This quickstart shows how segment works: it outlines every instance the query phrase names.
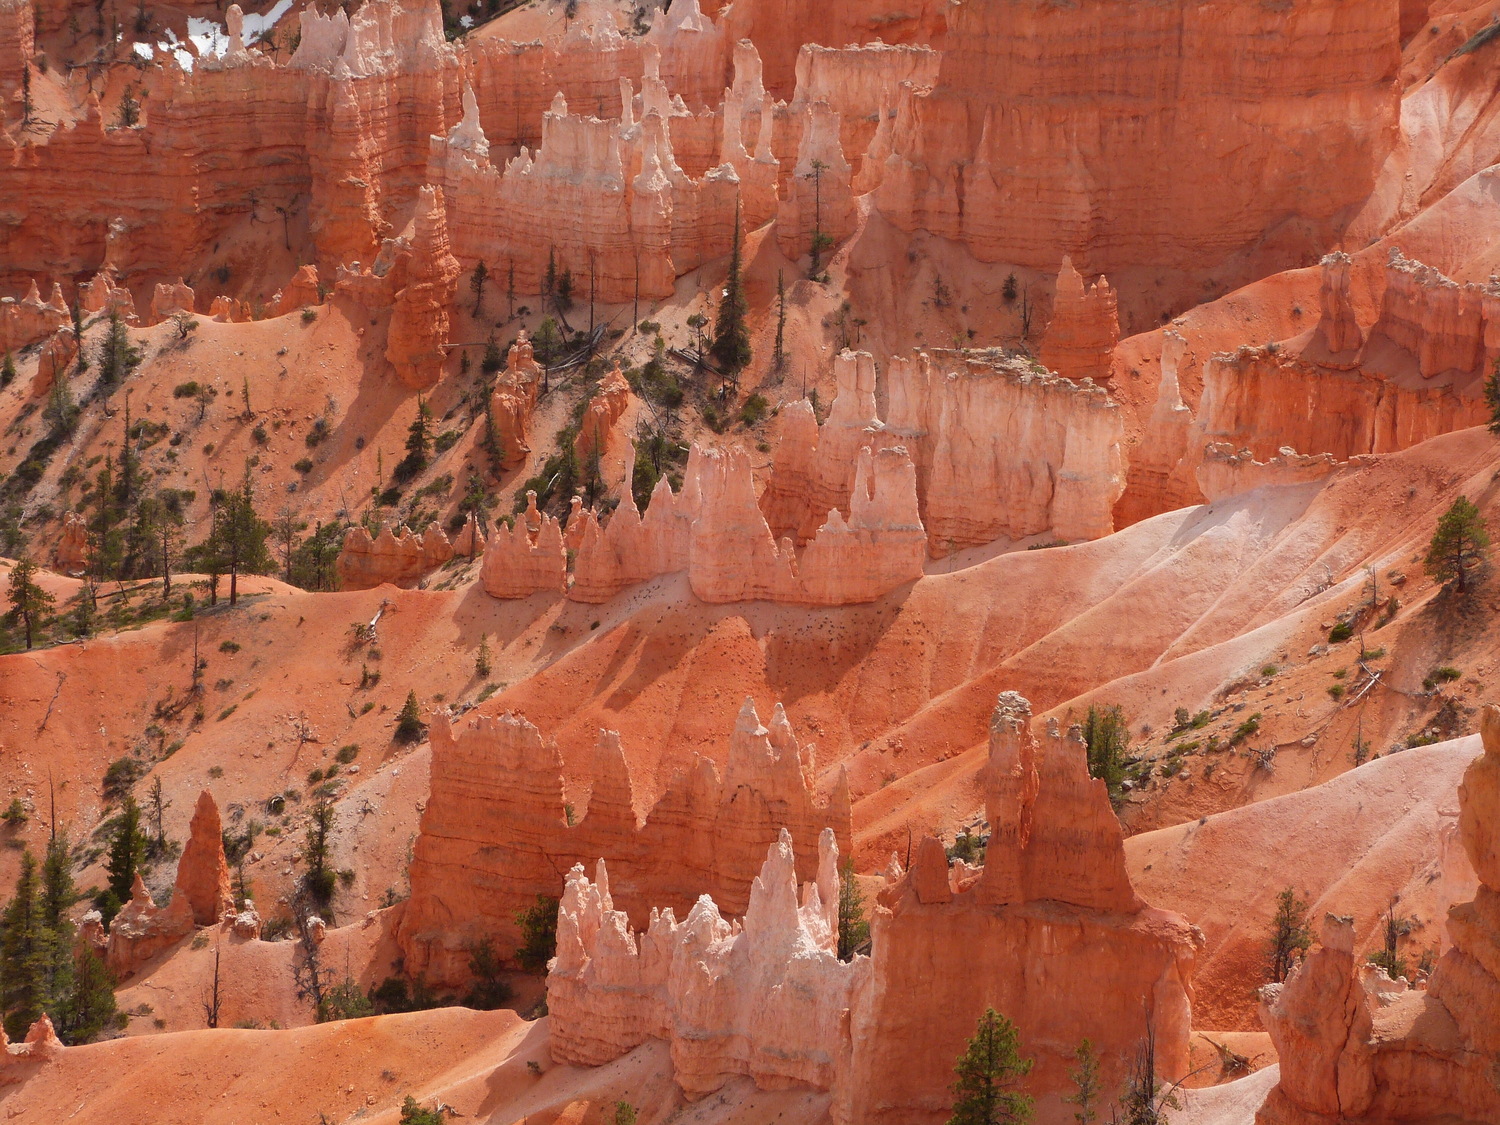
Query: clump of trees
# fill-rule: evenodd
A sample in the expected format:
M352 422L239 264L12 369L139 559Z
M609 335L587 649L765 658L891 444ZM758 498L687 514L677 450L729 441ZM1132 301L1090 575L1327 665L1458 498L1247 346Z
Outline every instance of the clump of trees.
M62 832L51 836L40 867L29 849L23 851L15 892L0 918L0 1003L5 1031L13 1039L22 1039L31 1025L45 1013L50 1016L59 1037L68 1044L89 1042L105 1030L122 1027L125 1019L117 1010L112 975L91 947L76 948L74 925L66 914L82 898L73 882L68 838Z
M1083 737L1087 747L1088 770L1091 776L1105 782L1112 805L1118 810L1125 800L1124 783L1127 777L1129 732L1120 706L1103 707L1091 705L1082 728Z
M524 972L536 974L544 973L550 960L556 952L556 931L559 899L539 894L533 905L517 913L516 920L522 931L522 943L516 950L516 962Z

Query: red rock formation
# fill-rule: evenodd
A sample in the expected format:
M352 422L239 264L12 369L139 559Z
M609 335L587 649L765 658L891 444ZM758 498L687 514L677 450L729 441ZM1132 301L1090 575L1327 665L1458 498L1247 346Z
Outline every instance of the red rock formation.
M9 94L19 87L22 67L30 65L35 49L35 30L33 9L30 0L0 0L0 88Z
M192 314L196 302L194 290L183 282L179 276L174 283L158 283L154 291L151 303L151 324L159 323L178 313Z
M1117 295L1103 276L1087 288L1066 254L1057 278L1051 318L1042 341L1039 358L1047 368L1075 381L1088 378L1101 382L1109 380L1114 347L1119 341Z
M1320 289L1320 319L1317 331L1323 346L1331 357L1358 350L1364 341L1351 302L1349 288L1352 260L1346 253L1334 252L1324 256L1321 262L1322 274Z
M631 396L630 387L618 364L604 377L588 403L575 442L575 452L580 462L587 465L592 455L604 456L614 426L628 409Z
M335 565L341 588L348 590L369 589L386 582L403 585L416 582L452 558L456 552L441 527L432 523L421 537L402 526L383 528L373 540L363 527L351 527L346 533Z
M522 465L531 451L529 443L529 427L543 373L533 356L533 349L523 328L509 350L505 369L498 378L490 400L490 415L501 450L501 466L508 470Z
M88 523L82 516L73 512L64 513L61 539L54 555L54 566L60 573L72 573L82 570L87 559L88 541Z
M1492 330L1486 321L1500 313L1500 284L1493 282L1486 286L1470 283L1460 286L1430 266L1405 258L1397 248L1391 248L1386 268L1386 286L1378 320L1371 330L1360 360L1362 366L1397 375L1415 359L1417 370L1424 380L1448 373L1473 376L1487 371L1486 362L1495 358L1487 354L1486 341ZM1404 359L1389 354L1393 349L1403 353Z
M45 338L71 322L70 312L59 287L56 283L47 303L42 301L34 279L25 297L19 302L10 297L0 298L0 355L18 350Z
M229 868L223 849L222 830L218 808L211 794L205 789L199 795L191 822L189 839L178 862L174 898L182 897L190 907L194 924L201 926L215 925L227 912L232 914L234 905Z
M806 106L796 164L782 196L777 215L777 238L782 252L794 261L810 253L815 235L825 240L820 252L823 262L853 232L857 219L852 187L853 173L840 142L840 115L825 102L815 102Z
M867 974L868 962L844 963L837 958L838 850L831 829L820 836L817 881L805 883L799 907L797 860L790 833L783 828L752 885L741 929L725 920L711 897L703 895L680 924L670 908L651 911L650 928L635 935L624 912L614 910L604 860L599 861L596 882L590 883L581 864L570 872L559 911L557 956L548 973L547 991L552 1027L548 1048L557 1063L596 1066L611 1061L652 1037L669 1042L675 1082L690 1099L702 1098L736 1075L747 1075L761 1088L832 1087L842 1047L843 1020L857 981Z
M394 298L386 354L403 383L416 390L430 389L441 377L449 324L448 310L456 293L459 264L449 251L442 192L439 188L423 186L409 237L410 249Z
M710 894L734 914L747 909L759 853L786 827L802 842L815 841L826 827L847 845L850 828L847 787L841 777L827 805L815 802L806 779L810 769L779 705L768 727L761 726L753 704L747 700L732 737L723 777L711 761L699 758L673 779L651 809L640 808L617 734L601 731L587 808L575 814L564 802L559 753L535 727L516 715L470 715L454 723L439 714L431 724L432 784L411 866L411 894L398 933L408 969L440 984L465 978L470 944L492 935L500 952L517 946L516 911L560 890L559 871L604 856L615 875L615 897L638 926L645 923L649 906L660 903L685 911L700 894ZM817 872L817 851L806 842L795 851L798 875L811 879Z
M282 316L306 307L321 304L323 299L317 269L315 265L307 264L300 267L284 289L278 292L272 299L273 316Z
M527 492L528 507L523 516L517 517L511 528L497 527L486 544L481 571L481 583L490 595L499 598L522 598L538 592L563 593L566 585L566 560L560 527L554 517L538 512L535 505L535 491Z
M1053 725L1040 741L1030 735L1030 704L1013 693L1004 693L993 717L986 787L991 839L982 876L956 888L945 877L942 849L919 848L913 872L881 894L874 914L872 976L851 1012L852 1059L836 1086L832 1117L839 1123L938 1123L948 1117L948 1076L983 1008L993 1006L1017 1023L1021 1042L1036 1061L1025 1087L1039 1098L1042 1115L1065 1110L1055 1098L1071 1091L1072 1050L1087 1036L1101 1056L1104 1089L1117 1089L1150 1024L1154 1028L1159 1072L1170 1079L1186 1074L1193 960L1198 936L1181 916L1142 905L1126 875L1121 832L1101 782L1088 777L1083 744L1075 729L1065 740Z
M1267 462L1257 461L1249 449L1236 450L1228 443L1210 443L1204 448L1203 459L1197 470L1197 480L1203 496L1210 502L1268 486L1273 487L1325 480L1349 462L1338 462L1331 454L1301 455L1289 448L1284 448Z
M37 371L31 386L31 396L35 399L46 397L57 379L66 377L77 357L78 343L72 327L57 329L46 341L39 356Z
M1487 704L1480 714L1484 753L1470 765L1459 788L1459 834L1480 884L1474 901L1452 907L1447 923L1452 946L1440 959L1425 990L1409 990L1404 981L1391 982L1380 969L1356 963L1352 919L1328 917L1321 930L1321 943L1293 971L1286 982L1262 988L1261 1015L1282 1060L1280 1080L1255 1117L1258 1125L1406 1125L1437 1120L1500 1121L1500 1093L1493 1080L1492 1061L1500 1051L1500 1031L1491 1015L1500 1003L1500 831L1500 708Z
M82 287L79 300L83 311L87 313L117 313L128 323L134 324L137 320L133 297L127 288L116 285L113 269L107 265Z
M134 974L141 966L159 953L175 944L194 930L193 908L184 894L175 894L166 908L158 908L137 872L130 901L121 908L109 925L106 963L118 978L124 979Z

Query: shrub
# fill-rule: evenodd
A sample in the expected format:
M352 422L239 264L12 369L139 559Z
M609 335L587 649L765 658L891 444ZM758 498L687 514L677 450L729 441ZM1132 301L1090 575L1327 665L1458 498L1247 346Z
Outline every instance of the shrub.
M475 983L464 998L464 1006L478 1010L493 1010L503 1007L513 999L514 991L502 977L499 960L494 951L492 941L488 938L471 946L469 968Z
M310 472L314 466L313 462L307 458L303 458L294 463L293 468L300 474L304 475Z
M763 395L757 393L751 395L742 406L740 414L740 420L746 427L753 427L765 418L769 409L769 404Z
M1451 682L1460 679L1462 674L1458 668L1450 666L1441 666L1433 670L1432 677L1435 682Z
M241 645L232 640L224 640L219 647L219 651L230 654L236 653L241 650Z
M0 817L7 825L16 826L24 825L29 820L29 814L20 798L16 796L2 814L0 812Z
M359 748L358 744L347 744L339 749L336 755L336 760L342 764L348 764L353 762L359 753Z
M1266 664L1260 670L1260 675L1267 678L1275 676L1279 670L1275 664Z
M1362 650L1360 659L1366 661L1372 661L1382 659L1386 654L1386 650L1383 646L1372 650Z
M1335 700L1341 699L1346 690L1344 684L1336 684L1331 685L1326 689L1328 694Z
M188 381L174 386L173 393L173 398L190 398L199 394L201 387L197 381Z
M309 307L304 307L301 312L301 319L304 324L309 324L315 321L318 315L316 309Z
M1256 712L1239 724L1231 738L1230 744L1233 745L1254 734L1258 731L1262 713Z
M1348 622L1341 621L1335 624L1328 634L1329 643L1340 643L1349 640L1353 635L1353 625Z

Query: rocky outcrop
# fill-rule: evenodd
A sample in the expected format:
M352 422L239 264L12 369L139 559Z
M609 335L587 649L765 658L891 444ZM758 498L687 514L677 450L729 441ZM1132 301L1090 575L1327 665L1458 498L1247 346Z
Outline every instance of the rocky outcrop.
M61 539L54 555L54 565L58 572L67 574L80 571L86 564L89 540L88 524L84 517L74 512L69 512L64 515Z
M818 251L825 263L829 254L852 234L856 224L852 169L844 154L840 138L840 116L825 100L806 105L796 163L777 212L777 239L783 254L794 261L812 252L814 238L821 240Z
M867 959L845 964L837 957L838 849L832 830L821 833L816 881L804 882L799 906L797 858L790 833L783 828L753 883L742 923L727 922L711 896L702 895L679 924L671 908L651 911L649 927L637 935L625 913L614 909L604 860L592 884L580 864L571 870L559 909L557 954L547 978L551 1055L557 1063L594 1066L609 1062L652 1037L669 1043L675 1081L689 1099L702 1098L738 1074L750 1077L759 1088L833 1087L836 1067L846 1049L844 1019L858 980L868 973Z
M1197 470L1197 481L1204 497L1211 502L1262 487L1271 487L1323 481L1348 463L1337 461L1331 454L1301 455L1289 447L1284 447L1269 461L1257 461L1249 449L1236 450L1228 443L1210 443L1204 448L1203 459Z
M347 590L369 589L386 582L403 585L415 583L454 557L455 549L440 526L433 523L420 537L403 526L385 526L373 540L365 528L357 526L348 529L335 564L341 588Z
M72 327L58 328L46 341L39 356L37 370L32 383L31 398L38 399L45 397L59 378L66 378L78 355L78 341Z
M1434 268L1406 258L1397 247L1390 248L1385 273L1386 285L1378 319L1371 329L1360 364L1396 376L1413 364L1423 380L1442 375L1476 377L1489 372L1498 356L1486 342L1500 332L1500 280L1459 285Z
M273 311L272 315L279 316L322 303L323 295L316 266L308 263L300 267L285 287L273 296L271 304Z
M1117 296L1104 276L1088 287L1065 255L1057 278L1051 318L1042 341L1039 358L1047 368L1075 381L1088 378L1101 382L1109 380L1114 347L1119 341Z
M128 288L116 284L114 270L107 264L88 282L81 287L79 301L84 313L116 313L128 323L134 324L138 320L133 297Z
M35 49L35 22L31 0L0 0L0 88L10 93L19 87L22 68L30 65Z
M19 350L45 338L71 323L70 311L59 286L55 284L47 302L42 301L37 284L33 279L26 295L19 302L11 297L0 298L0 355Z
M1112 506L1124 490L1123 423L1120 410L1106 390L1087 379L1077 383L1048 372L1032 361L999 353L928 350L907 359L893 356L887 380L890 406L885 424L889 441L899 441L913 452L922 517L933 556L1006 537L1017 539L1045 533L1066 541L1100 538L1113 530Z
M151 323L159 323L177 314L192 314L195 309L195 294L193 289L185 284L182 278L178 277L174 282L164 282L156 284L151 303Z
M1293 971L1285 983L1268 985L1261 991L1261 1015L1281 1059L1281 1079L1257 1114L1257 1125L1408 1125L1440 1119L1475 1123L1500 1120L1500 1091L1493 1080L1493 1060L1500 1051L1500 1032L1492 1015L1500 1005L1500 812L1500 707L1485 705L1479 717L1484 751L1469 767L1459 788L1459 836L1480 884L1474 900L1450 908L1447 929L1453 945L1439 960L1424 990L1412 990L1356 957L1353 919L1328 916L1320 931L1321 943Z
M106 963L119 979L129 978L145 963L195 930L193 908L184 894L174 893L166 908L158 907L137 872L132 889L131 899L120 910L109 924Z
M191 823L189 839L178 862L174 898L182 896L189 905L194 923L199 926L214 925L234 909L230 872L223 848L222 829L219 810L211 794L203 789L198 797Z
M629 407L631 395L629 384L617 364L604 377L587 404L575 443L575 452L580 463L587 465L594 456L604 457L614 427Z
M513 917L540 895L556 896L562 870L605 857L614 876L614 902L641 928L653 904L685 912L705 893L736 915L747 909L759 856L784 827L801 843L794 851L798 877L812 880L819 869L815 842L826 827L847 847L850 829L848 791L842 775L827 803L812 796L810 750L800 747L780 706L765 727L748 700L732 734L724 770L702 757L686 765L649 808L642 806L616 733L600 732L587 805L578 810L564 800L561 759L556 746L520 716L472 714L451 722L440 714L431 722L432 782L411 867L411 891L398 936L409 970L435 983L454 983L466 977L472 942L494 937L497 952L515 949L520 936Z
M411 250L399 260L400 277L393 283L396 287L385 354L403 383L414 390L430 389L441 378L449 325L449 308L456 292L460 264L449 251L442 190L425 185L420 192L415 219L407 236Z
M561 529L556 519L536 509L536 492L527 490L527 510L515 518L511 527L497 526L485 546L480 578L487 593L498 598L523 598L538 592L563 593L566 587L566 558Z
M499 443L501 464L504 469L513 469L523 464L530 453L529 436L530 419L544 374L539 364L535 361L533 348L523 328L507 353L506 366L498 378L490 399L490 423L494 426L495 440Z
M850 1125L943 1122L951 1104L947 1077L984 1007L993 1007L1014 1021L1035 1065L1025 1084L1046 1112L1066 1110L1056 1098L1071 1091L1072 1051L1087 1036L1100 1055L1103 1089L1118 1089L1139 1046L1154 1031L1159 1075L1173 1080L1187 1073L1192 969L1200 935L1179 915L1147 907L1135 895L1126 872L1121 831L1102 782L1088 777L1084 744L1076 728L1064 738L1052 722L1041 738L1033 738L1029 703L1013 693L1003 693L991 722L989 762L983 775L991 834L985 867L977 878L947 871L942 848L919 847L911 872L881 893L874 915L871 978L850 1014L851 1060L835 1091L833 1119Z
M1320 318L1317 330L1319 341L1330 357L1343 355L1358 350L1364 341L1350 298L1350 275L1352 260L1349 255L1336 251L1324 256L1321 262L1320 301Z

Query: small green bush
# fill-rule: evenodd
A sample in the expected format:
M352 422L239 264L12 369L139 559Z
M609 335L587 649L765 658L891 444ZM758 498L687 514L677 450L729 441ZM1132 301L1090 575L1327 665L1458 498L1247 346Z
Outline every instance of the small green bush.
M1455 681L1461 678L1462 674L1458 668L1450 666L1442 666L1435 669L1432 674L1432 678L1437 682L1450 682Z
M224 640L219 647L219 651L230 654L236 653L241 650L241 645L232 640Z
M1372 650L1362 650L1361 655L1361 659L1365 661L1372 661L1382 659L1386 654L1386 650L1383 646Z
M1335 700L1341 699L1346 690L1344 685L1337 683L1329 686L1326 690L1328 694Z
M300 474L304 475L310 472L314 466L312 461L307 458L303 458L294 463L293 468Z
M173 398L189 398L198 394L201 388L197 381L188 381L174 386L173 393Z
M1340 643L1349 640L1353 635L1353 626L1347 622L1338 622L1329 632L1328 639L1330 643Z
M1267 678L1275 676L1279 670L1277 666L1273 664L1266 664L1260 670L1260 675Z
M342 764L348 764L353 762L359 753L359 748L358 744L348 744L341 747L336 754L336 760Z

